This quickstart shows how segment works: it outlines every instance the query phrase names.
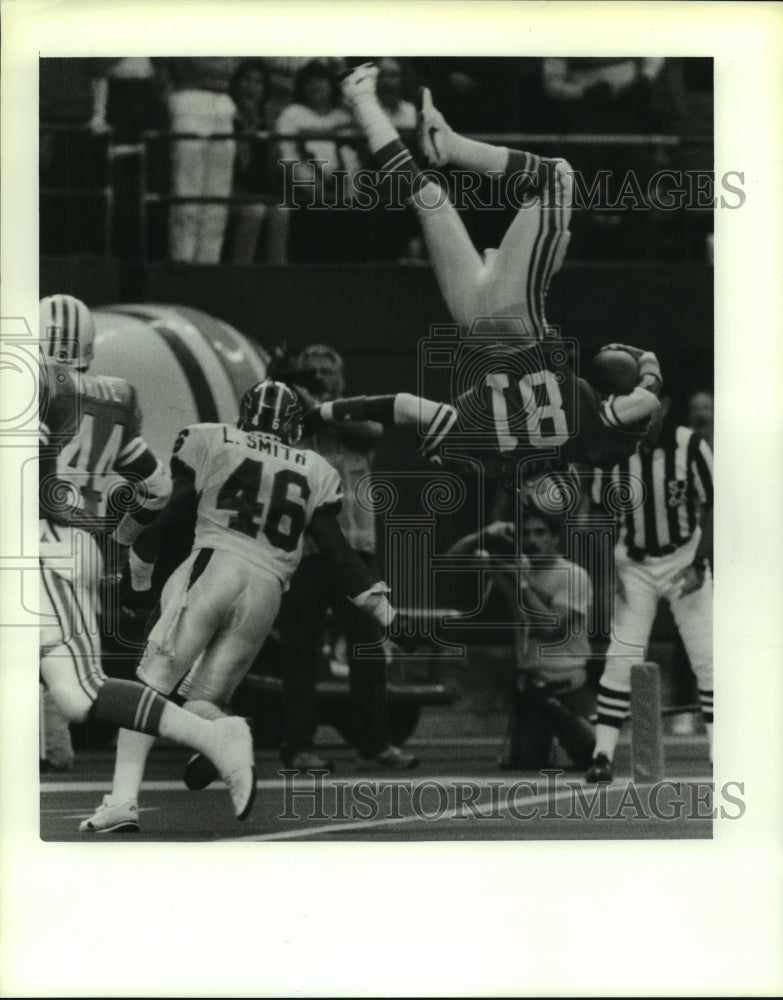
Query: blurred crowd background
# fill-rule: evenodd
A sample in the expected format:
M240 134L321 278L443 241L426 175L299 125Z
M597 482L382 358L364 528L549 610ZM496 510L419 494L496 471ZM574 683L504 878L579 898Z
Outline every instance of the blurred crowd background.
M712 170L713 100L712 60L700 58L564 58L372 57L347 58L259 57L95 58L41 59L40 68L41 253L50 254L89 252L140 261L268 263L369 260L415 262L425 255L409 213L383 211L310 212L283 208L283 158L299 161L294 176L318 187L299 186L294 199L301 210L318 195L328 201L340 197L335 179L342 170L349 178L367 162L364 145L339 97L339 74L350 65L373 58L380 64L378 93L398 129L413 142L417 88L429 85L438 107L456 130L569 160L590 187L599 171L607 171L611 202L631 170L643 191L650 177L662 170L705 173ZM631 211L610 205L576 213L570 260L703 260L711 254L712 211L693 208ZM466 222L479 245L494 245L509 223L505 213L466 209ZM323 162L315 173L305 162L314 158Z

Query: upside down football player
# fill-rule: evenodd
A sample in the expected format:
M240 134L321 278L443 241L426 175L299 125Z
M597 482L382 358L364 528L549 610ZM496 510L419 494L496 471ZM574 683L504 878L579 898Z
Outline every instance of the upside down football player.
M453 318L467 333L462 370L468 374L453 408L403 393L358 403L349 399L320 409L323 420L368 419L419 427L424 434L423 452L431 454L452 430L487 433L494 451L509 458L550 448L563 460L603 464L632 451L659 406L660 370L654 354L629 347L638 361L638 385L633 391L605 399L585 381L575 377L565 346L547 325L543 308L550 279L562 265L569 239L573 179L569 163L468 139L454 132L434 107L429 90L423 89L418 133L419 145L432 166L452 165L475 171L503 175L520 205L499 247L478 254L460 217L434 173L420 170L378 101L375 90L377 67L367 63L351 71L342 82L343 94L367 140L378 174L397 174L402 192L418 216L438 283Z
M304 533L308 532L324 556L330 560L349 600L387 627L396 613L386 598L389 588L372 574L348 544L336 518L343 489L337 472L320 454L296 447L301 435L301 410L296 394L282 383L267 379L251 387L243 398L237 424L209 423L191 425L180 433L171 460L174 487L169 505L136 544L136 590L150 590L154 561L164 536L195 520L195 540L191 553L168 578L162 590L160 615L151 630L136 676L153 691L180 699L188 711L209 719L220 719L233 693L246 674L275 622L282 595L301 559ZM93 815L81 824L80 832L138 831L138 797L147 756L155 737L121 729L111 793ZM205 788L219 772L198 752L186 766L185 782L193 790Z
M120 473L134 492L139 510L126 513L113 532L118 545L130 545L148 519L163 507L171 490L170 478L140 435L140 417L133 390L123 379L86 374L93 354L94 325L91 313L81 301L62 294L41 300L41 334L45 357L41 370L39 407L40 449L39 457L41 614L45 622L40 629L40 675L58 708L69 722L103 722L169 738L208 755L228 785L237 819L245 819L251 807L255 790L251 734L243 719L227 719L209 722L188 713L137 682L108 678L102 670L99 631L99 585L103 569L103 559L91 532L104 478L112 472Z

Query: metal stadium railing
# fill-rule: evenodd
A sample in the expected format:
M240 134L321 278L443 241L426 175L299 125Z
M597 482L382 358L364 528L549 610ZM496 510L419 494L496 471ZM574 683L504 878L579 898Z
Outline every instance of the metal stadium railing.
M136 231L126 242L133 246L130 256L141 263L150 259L149 228L151 210L177 204L278 205L282 194L274 190L250 194L234 193L228 196L185 196L172 194L167 169L171 143L181 141L277 143L290 140L300 145L310 140L331 141L357 149L363 147L365 138L358 132L280 134L269 131L250 133L219 133L206 136L193 133L178 133L162 130L144 132L137 143L116 143L111 130L94 134L86 127L75 129L57 125L40 124L40 135L67 136L70 141L80 137L87 145L92 135L93 155L99 159L96 175L101 179L91 184L71 170L67 175L67 183L52 184L43 172L39 192L42 221L61 204L75 198L80 204L91 203L100 213L100 237L92 252L108 256L115 253L115 227L118 208L124 208L124 219L132 218ZM711 149L713 138L707 135L683 136L666 134L512 133L476 133L468 136L477 140L554 154L565 150L570 157L575 149L600 147L618 150L644 149L675 152L679 149ZM79 219L73 219L73 205L68 225L79 228Z

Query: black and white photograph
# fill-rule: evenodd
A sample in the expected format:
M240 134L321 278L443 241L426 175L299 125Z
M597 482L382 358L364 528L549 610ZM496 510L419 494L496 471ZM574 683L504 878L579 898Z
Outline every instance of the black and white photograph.
M779 365L780 81L780 6L772 4L406 4L328 5L192 4L192 39L175 32L187 10L69 3L10 21L3 52L3 209L28 227L16 262L11 224L3 227L3 429L3 675L18 672L3 700L6 843L31 858L8 878L23 911L28 878L42 896L72 862L92 880L79 903L128 982L94 981L101 995L235 995L592 995L615 987L630 995L704 995L722 988L772 996L780 986L780 855L779 734L770 710L780 692L779 566L758 564L780 548L773 481L779 483ZM8 996L92 987L77 971L91 957L74 944L63 960L64 978L9 960ZM238 904L241 921L272 928L287 956L270 976L231 950L256 938L220 926ZM569 948L582 964L637 947L606 974L499 968L522 936L526 964ZM350 972L302 970L290 947L315 935L318 961L369 946L390 958ZM182 912L188 968L165 968L166 949L146 936ZM732 897L753 881L767 893L730 955ZM416 961L407 979L393 955L409 941ZM426 912L438 926L429 960L421 935ZM749 881L736 866L738 846L757 858ZM445 45L436 25L449 10L455 35ZM463 953L472 971L436 973ZM762 79L769 105L744 107ZM24 776L24 810L6 797ZM8 110L18 85L27 119ZM69 896L53 890L68 925ZM13 940L14 904L2 913Z

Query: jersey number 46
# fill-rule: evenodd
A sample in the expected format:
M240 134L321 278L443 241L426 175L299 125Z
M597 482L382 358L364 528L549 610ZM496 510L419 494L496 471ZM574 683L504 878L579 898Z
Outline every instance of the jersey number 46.
M219 490L216 509L232 511L227 527L255 539L261 530L272 545L287 552L295 551L306 525L306 513L304 505L310 495L310 486L305 476L291 469L282 469L276 472L271 483L271 492L263 476L263 461L247 458L234 471ZM291 487L296 487L298 494L297 499L290 495ZM268 496L268 502L264 502L262 496Z

